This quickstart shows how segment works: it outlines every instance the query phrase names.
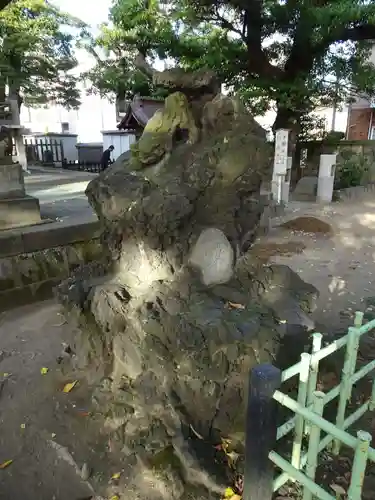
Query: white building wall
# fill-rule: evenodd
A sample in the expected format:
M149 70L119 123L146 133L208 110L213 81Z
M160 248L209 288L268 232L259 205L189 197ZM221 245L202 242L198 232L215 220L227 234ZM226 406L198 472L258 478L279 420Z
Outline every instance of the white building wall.
M101 130L106 129L113 129L116 125L116 109L115 104L106 99L102 99L97 95L91 95L87 96L82 85L82 104L78 110L68 110L61 107L52 105L47 108L29 108L25 106L21 106L21 124L34 133L57 133L68 132L71 134L78 134L78 142L98 142L102 140ZM68 123L70 127L68 131L62 129L62 123Z
M113 161L115 160L123 153L129 150L131 144L135 142L136 139L134 134L130 134L127 132L115 130L107 130L102 132L103 136L103 151L108 149L112 144L115 148L112 154Z

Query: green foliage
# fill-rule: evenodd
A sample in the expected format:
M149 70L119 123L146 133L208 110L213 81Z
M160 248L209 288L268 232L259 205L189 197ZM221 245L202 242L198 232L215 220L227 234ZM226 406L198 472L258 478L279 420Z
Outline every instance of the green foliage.
M134 58L138 51L147 56L151 62L157 59L188 69L213 68L229 91L240 94L253 112L262 114L276 105L278 115L275 126L299 128L301 119L318 106L337 104L347 101L355 90L375 91L375 71L373 66L365 62L371 46L365 41L375 37L375 2L364 2L360 0L291 1L277 0L217 0L210 2L203 0L114 0L110 15L110 25L104 25L98 39L86 42L91 51L105 52L106 57L97 59L97 66L87 75L92 81L94 90L130 97L136 93L152 95L156 90L150 86L134 67Z
M342 189L366 184L371 181L371 177L374 171L373 165L369 158L365 155L356 153L350 150L343 150L338 157L335 179L335 189Z
M72 70L76 67L77 63L72 50L75 36L71 33L84 27L82 22L61 11L45 0L15 0L0 12L0 36L2 42L0 46L0 85L2 89L8 83L13 92L21 96L22 100L29 105L43 105L50 101L73 108L79 105L79 92L76 87L77 77L72 74Z

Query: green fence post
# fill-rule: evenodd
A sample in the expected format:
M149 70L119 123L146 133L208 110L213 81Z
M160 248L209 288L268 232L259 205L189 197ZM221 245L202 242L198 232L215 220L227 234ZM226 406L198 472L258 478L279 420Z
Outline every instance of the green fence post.
M348 337L345 357L340 386L339 402L336 422L336 426L341 430L343 429L343 425L345 418L346 405L351 396L352 385L350 379L355 372L355 368L359 343L359 336L357 328L351 326L348 330ZM335 439L333 446L333 454L338 455L340 451L341 444L339 440Z
M369 405L369 410L372 411L375 409L375 379L374 377L372 384L372 388L371 397Z
M307 392L307 401L306 406L309 407L313 403L314 393L316 391L319 368L319 360L314 360L313 355L310 364ZM322 334L318 333L314 333L313 336L312 350L312 354L320 351L322 343ZM311 426L309 422L306 422L305 427L305 434L309 434Z
M301 365L300 370L299 381L298 396L297 401L301 406L305 407L306 403L307 392L309 373L311 359L311 355L307 353L301 353ZM296 415L294 439L292 451L292 458L291 463L294 468L300 469L300 463L302 442L304 427L304 418L300 415Z
M306 473L307 477L314 481L318 460L320 437L321 430L319 426L313 423L311 426L309 443L307 456ZM324 405L324 393L317 391L313 393L313 407L312 411L316 414L321 417L323 413ZM311 491L305 486L303 492L303 500L311 500L313 496Z
M365 474L366 466L368 457L368 453L372 437L369 433L362 431L357 432L358 441L357 446L355 452L354 460L352 469L351 480L350 486L348 492L348 500L361 500L362 496L362 491Z
M362 326L364 314L365 313L357 311L355 314L354 325L356 328L360 328Z

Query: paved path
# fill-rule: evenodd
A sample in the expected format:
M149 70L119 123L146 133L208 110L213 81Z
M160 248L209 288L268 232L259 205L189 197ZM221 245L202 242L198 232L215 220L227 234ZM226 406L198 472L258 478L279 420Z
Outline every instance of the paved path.
M38 198L40 203L42 217L54 220L65 220L78 217L81 219L94 220L96 217L87 200L85 193L86 185L97 175L86 172L66 171L60 169L56 169L40 167L30 167L30 175L25 176L26 193Z

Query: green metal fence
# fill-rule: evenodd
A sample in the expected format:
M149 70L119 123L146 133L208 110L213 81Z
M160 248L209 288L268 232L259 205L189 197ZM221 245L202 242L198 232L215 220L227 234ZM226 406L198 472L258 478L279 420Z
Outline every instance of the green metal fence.
M272 397L279 403L293 412L296 415L277 429L277 439L281 439L294 429L294 436L291 460L287 461L273 450L269 455L270 460L283 472L274 480L273 491L276 491L289 480L296 481L303 486L303 500L309 500L314 497L323 500L337 500L314 482L319 453L331 445L334 454L338 456L342 443L355 451L350 484L346 497L351 500L360 500L367 462L369 460L375 462L375 449L370 447L372 436L366 432L359 431L356 438L347 432L348 428L364 415L367 411L375 409L375 381L373 381L371 397L350 416L346 416L347 404L351 397L353 385L375 369L375 359L356 371L357 359L360 337L375 328L375 319L362 326L363 313L356 312L354 326L347 329L349 334L322 348L322 335L318 333L313 334L313 346L311 354L305 353L301 355L301 361L282 372L282 383L296 376L300 376L297 401L277 390ZM345 347L346 349L340 384L327 393L316 391L320 360ZM322 417L324 406L338 397L338 407L335 425ZM308 439L308 453L302 453L302 440L305 435ZM321 431L328 434L321 440Z

